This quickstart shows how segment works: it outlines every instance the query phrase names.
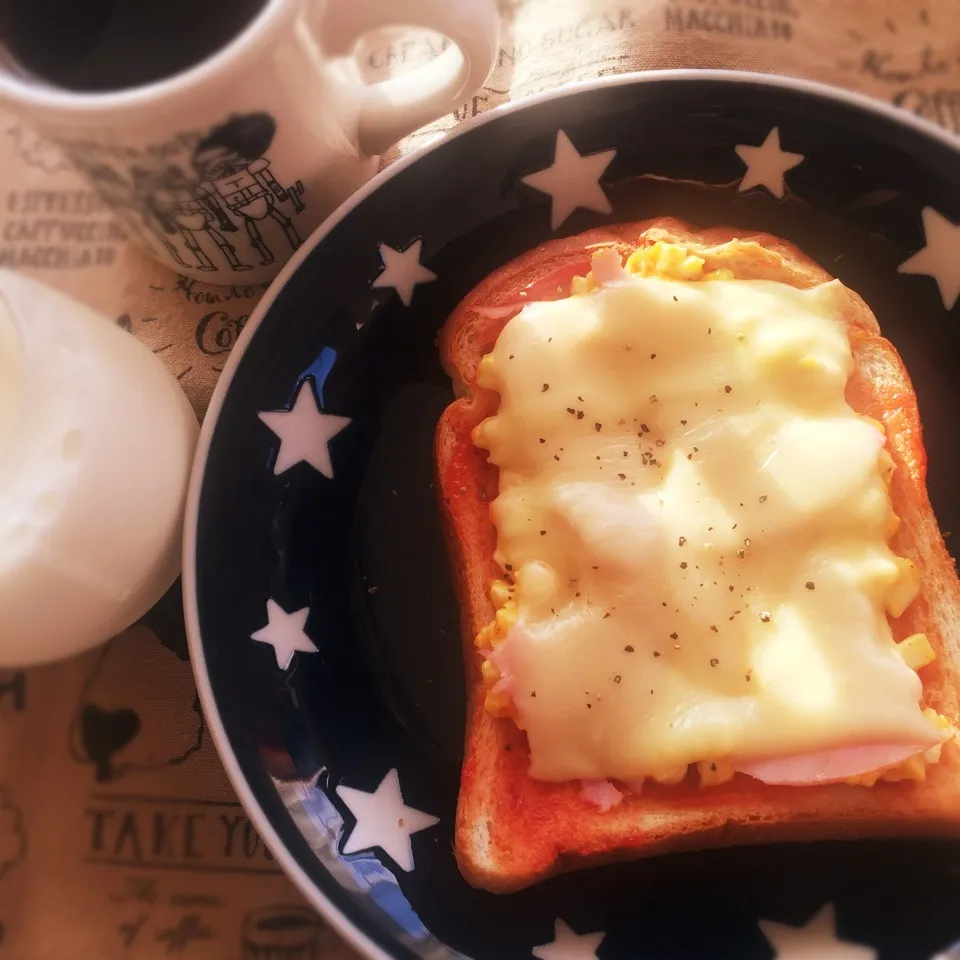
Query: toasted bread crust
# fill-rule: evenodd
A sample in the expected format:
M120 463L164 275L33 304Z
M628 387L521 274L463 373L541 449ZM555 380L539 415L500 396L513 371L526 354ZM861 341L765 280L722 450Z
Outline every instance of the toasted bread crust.
M565 270L585 272L591 253L608 246L624 254L657 240L684 244L706 260L705 270L727 267L740 279L771 279L805 289L833 278L788 242L766 234L740 234L723 227L701 231L671 218L608 227L547 243L498 269L467 295L446 323L439 339L442 362L463 396L446 408L435 433L438 488L454 581L460 604L469 696L466 741L454 846L460 869L470 884L499 893L519 889L560 871L670 851L752 843L846 838L960 835L960 747L948 741L940 762L929 767L926 782L880 783L871 788L839 784L805 787L772 787L740 775L722 786L701 790L691 779L676 787L650 786L603 814L581 797L578 783L551 784L529 778L527 737L509 720L495 718L486 711L474 636L495 614L487 594L490 581L502 574L492 559L497 540L487 505L497 494L497 471L471 442L471 428L497 410L497 395L474 384L477 362L493 346L523 290ZM893 346L882 337L872 312L860 297L849 290L842 311L857 366L846 390L852 408L885 423L889 450L897 467L890 491L902 523L891 546L917 563L922 575L921 595L892 626L897 640L923 630L937 653L937 661L921 670L925 702L956 724L958 717L956 681L960 663L960 585L925 491L926 460L916 399L907 371Z

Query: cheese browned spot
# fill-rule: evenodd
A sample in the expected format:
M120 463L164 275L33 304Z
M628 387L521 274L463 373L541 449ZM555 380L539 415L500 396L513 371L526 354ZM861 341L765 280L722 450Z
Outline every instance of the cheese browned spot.
M838 281L805 291L769 281L737 281L722 273L710 282L675 282L661 274L701 280L703 262L671 247L636 253L626 266L652 275L614 275L600 288L589 278L574 286L584 295L529 306L507 323L477 380L501 395L499 411L475 430L475 439L499 469L499 495L490 510L498 531L497 560L515 580L506 628L487 633L481 646L495 649L496 709L510 710L529 738L532 777L545 780L674 781L693 762L710 776L786 757L881 746L919 754L940 744L944 731L920 709L921 682L895 645L886 614L898 616L918 593L917 571L886 545L895 520L885 478L883 430L848 407L843 393L853 365L849 342L835 312ZM913 662L922 641L910 643Z

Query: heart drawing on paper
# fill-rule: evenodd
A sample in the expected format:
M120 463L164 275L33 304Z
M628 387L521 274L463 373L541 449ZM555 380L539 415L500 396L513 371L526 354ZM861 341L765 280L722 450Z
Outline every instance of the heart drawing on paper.
M115 775L111 759L139 733L141 724L138 714L130 708L122 708L110 711L104 710L95 704L85 704L82 708L80 720L80 735L86 755L96 766L96 780L102 782L114 779Z

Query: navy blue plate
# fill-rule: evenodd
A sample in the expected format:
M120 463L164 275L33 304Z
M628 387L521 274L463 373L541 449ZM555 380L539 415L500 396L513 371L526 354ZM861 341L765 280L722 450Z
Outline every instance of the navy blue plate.
M951 136L880 103L800 81L716 72L673 72L622 77L568 88L491 113L383 173L315 233L267 293L230 358L205 422L189 507L184 565L191 651L205 711L231 780L272 851L313 903L369 957L582 960L747 958L793 960L931 960L960 938L960 845L946 842L853 842L759 847L674 856L568 875L508 897L478 892L461 880L451 850L464 718L461 642L433 489L432 434L451 391L436 356L435 333L462 296L497 265L550 238L602 224L670 214L700 224L767 230L794 242L867 299L913 375L926 430L932 498L943 530L960 529L954 418L960 407L960 149Z

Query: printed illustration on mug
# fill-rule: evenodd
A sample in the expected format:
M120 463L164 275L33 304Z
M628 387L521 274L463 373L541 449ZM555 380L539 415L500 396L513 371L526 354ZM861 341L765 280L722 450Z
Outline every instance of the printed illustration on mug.
M275 263L275 243L285 243L294 251L303 241L293 220L307 207L301 198L305 189L301 180L285 186L273 174L267 154L276 135L276 121L267 113L259 112L233 116L204 133L183 134L173 141L138 150L112 150L88 141L66 141L61 144L76 166L93 180L106 202L129 223L158 254L166 253L180 266L207 272L228 268L240 272ZM237 242L242 227L246 239Z

